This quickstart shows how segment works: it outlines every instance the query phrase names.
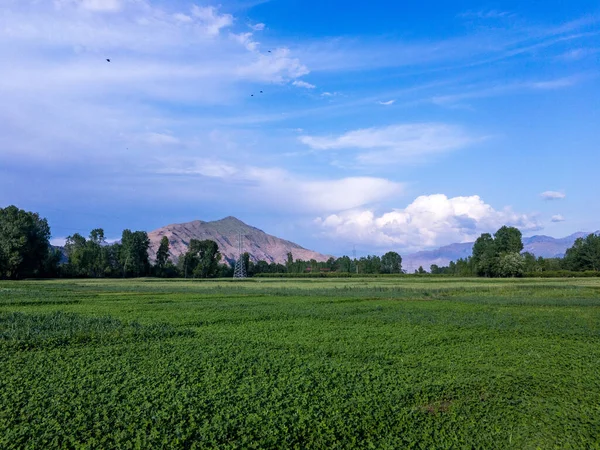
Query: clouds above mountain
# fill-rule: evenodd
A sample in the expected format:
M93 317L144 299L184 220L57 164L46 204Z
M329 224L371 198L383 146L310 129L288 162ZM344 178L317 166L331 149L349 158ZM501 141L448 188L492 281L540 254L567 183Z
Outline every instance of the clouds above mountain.
M425 160L432 156L465 147L479 139L466 132L463 128L458 126L438 123L417 123L415 124L399 124L382 127L377 127L354 130L340 135L326 136L313 136L307 135L299 137L302 143L317 151L341 151L350 155L356 163L370 165L385 165L397 163L417 162Z
M515 226L524 231L533 231L541 228L538 218L534 215L517 213L508 208L497 210L477 196L447 198L443 193L419 197L406 207L379 214L369 209L359 209L317 218L316 223L325 235L382 249L399 248L417 249L434 247L456 242L465 242L474 241L482 232L494 232L503 225Z
M200 184L203 178L218 179L224 192L241 185L240 195L256 204L280 210L302 214L330 212L337 212L373 204L403 194L404 184L382 178L370 177L348 177L332 179L319 179L314 177L300 176L280 168L270 168L251 166L242 166L217 160L201 159L187 159L176 163L164 161L164 164L170 164L169 168L161 168L157 172L165 175L194 177Z

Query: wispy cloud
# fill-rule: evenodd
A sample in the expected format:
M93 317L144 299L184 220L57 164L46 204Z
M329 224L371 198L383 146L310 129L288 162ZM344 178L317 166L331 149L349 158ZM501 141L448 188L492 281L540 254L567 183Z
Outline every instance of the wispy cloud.
M292 83L292 84L297 87L309 89L313 89L317 87L316 86L310 83L301 80L297 80Z
M481 10L475 11L469 10L458 15L458 17L464 18L475 19L503 19L513 17L516 15L508 11L494 10Z
M248 25L252 30L257 31L263 31L265 28L265 24L263 23L258 23L256 24L250 24Z
M566 198L566 194L564 192L554 191L546 191L542 193L541 192L540 197L544 200L549 201L556 200L560 200Z
M310 177L296 175L282 168L267 168L248 165L238 165L219 160L190 158L175 160L159 160L160 169L156 169L158 173L174 176L194 176L201 182L203 177L216 179L231 189L235 184L244 183L243 194L264 205L287 211L291 209L296 213L326 212L341 211L375 203L397 196L403 192L404 184L377 177L350 177L331 179L317 179ZM291 197L294 201L290 202Z
M418 161L431 156L465 147L479 139L470 135L460 127L451 125L432 123L420 123L418 124L401 124L384 127L360 129L337 136L311 136L307 135L300 137L300 141L314 150L335 150L356 151L355 159L358 164L379 165L395 164Z
M554 223L564 222L566 220L561 214L557 214L552 216L551 221Z
M393 105L395 102L395 100L391 100L387 101L378 101L378 104L382 105L387 106Z
M408 249L439 246L455 242L465 242L474 241L482 232L493 232L503 225L515 226L524 231L540 230L541 226L536 215L515 213L509 207L499 211L487 204L478 196L460 197L449 198L442 194L419 196L408 207L379 214L370 209L357 209L316 219L316 223L321 229L324 235L341 240L348 240L368 246L385 249L397 247Z

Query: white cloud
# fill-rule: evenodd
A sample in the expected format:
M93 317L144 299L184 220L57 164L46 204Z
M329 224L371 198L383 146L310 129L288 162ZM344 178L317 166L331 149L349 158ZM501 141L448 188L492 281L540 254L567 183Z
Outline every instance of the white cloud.
M196 5L192 5L192 15L197 18L205 27L208 33L209 34L215 36L219 34L221 29L231 26L233 23L233 16L229 14L219 14L216 8L212 6L204 7L200 7Z
M317 87L316 86L310 83L301 80L297 80L292 83L292 84L297 87L309 89L313 89Z
M253 33L246 33L236 34L232 33L231 36L248 50L253 52L257 50L259 43L252 39Z
M566 220L561 214L557 214L552 216L551 221L554 223L564 222Z
M317 179L295 175L283 169L236 165L223 161L211 159L182 159L178 161L171 159L158 159L160 168L157 173L172 175L199 176L216 179L230 187L242 183L244 188L240 195L247 196L249 201L275 207L279 210L292 211L296 213L324 213L337 212L374 204L388 198L397 196L403 192L404 185L387 179L371 177L350 177L334 179Z
M380 105L389 106L394 104L395 102L395 100L391 100L387 101L380 101L378 102Z
M562 192L554 191L546 191L542 193L541 192L540 197L543 199L549 201L556 200L560 200L566 198L566 194Z
M357 150L356 161L361 164L386 165L394 163L417 161L434 154L439 154L467 146L476 140L459 127L450 125L433 123L418 123L416 124L403 124L377 128L369 128L352 131L339 136L320 137L307 135L300 137L301 142L316 150Z
M515 226L524 231L541 229L536 216L515 213L509 207L499 211L487 204L478 196L448 198L441 194L421 196L405 208L393 210L379 215L369 209L357 209L316 219L316 223L321 229L324 235L334 238L385 249L397 248L412 249L434 247L456 242L465 242L474 241L482 232L494 232L503 225Z
M251 23L249 26L250 28L255 31L263 31L265 28L265 24L263 23L259 23L252 25Z
M66 237L58 237L50 239L50 244L54 246L59 246L61 247L65 245L66 241Z

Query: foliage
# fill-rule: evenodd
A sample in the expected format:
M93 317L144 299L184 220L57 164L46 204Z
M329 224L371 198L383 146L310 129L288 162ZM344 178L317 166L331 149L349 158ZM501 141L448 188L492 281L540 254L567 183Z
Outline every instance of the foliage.
M568 270L581 271L591 270L594 271L600 271L600 235L591 234L584 238L578 238L570 249L567 250L564 260L564 268Z
M15 205L0 209L0 278L7 278L14 279L39 276L50 270L54 270L50 266L54 260L49 250L50 229L46 220L42 218L36 213L28 212L18 209Z
M185 254L183 260L184 271L186 279L190 275L196 278L208 278L215 277L219 271L219 263L221 259L221 255L218 249L218 245L215 241L209 240L203 240L191 239L189 245L188 250Z
M130 276L139 277L148 275L150 271L150 266L148 252L150 241L145 231L137 231L133 232L127 228L122 234L121 243L119 247L119 259L123 269L123 276Z
M381 273L391 274L398 273L402 273L402 258L397 252L390 251L386 253L381 257Z
M0 448L562 448L597 448L600 444L598 364L600 357L600 279L562 280L509 280L382 276L377 278L222 281L172 280L90 280L38 282L0 282Z

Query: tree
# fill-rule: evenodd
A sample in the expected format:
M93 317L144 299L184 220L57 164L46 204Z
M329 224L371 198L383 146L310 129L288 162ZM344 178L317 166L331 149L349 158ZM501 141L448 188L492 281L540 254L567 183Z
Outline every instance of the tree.
M165 268L169 259L169 241L167 236L163 236L156 254L156 260L155 264L156 272L158 276L164 276Z
M503 226L494 234L494 241L496 249L496 253L500 255L510 253L519 253L523 250L522 235L521 231L514 227Z
M203 240L191 239L188 249L184 257L184 265L186 277L190 274L197 278L207 278L217 276L219 270L218 265L221 259L221 255L218 249L218 245L215 241L209 240Z
M122 232L120 259L123 272L123 276L133 276L135 277L146 276L149 272L150 265L148 255L148 250L150 243L147 233L144 231L137 231L133 232L127 229Z
M0 208L0 278L9 278L14 279L38 276L43 270L48 258L50 246L49 242L50 236L50 229L46 219L42 218L36 213L23 211L15 206L9 206L5 209Z
M501 277L519 277L523 275L525 267L525 261L524 257L517 252L511 253L506 253L501 256L499 260L498 269L498 275Z
M567 250L564 260L564 265L568 270L579 271L584 271L588 270L592 271L596 271L600 270L600 235L591 234L584 238L578 238L572 247Z
M402 258L397 252L389 251L381 257L381 273L388 274L396 274L401 273L402 267Z
M496 249L494 239L489 233L483 233L476 241L473 246L472 254L472 258L476 269L477 275L489 277L494 276L496 271L495 265L496 261Z

